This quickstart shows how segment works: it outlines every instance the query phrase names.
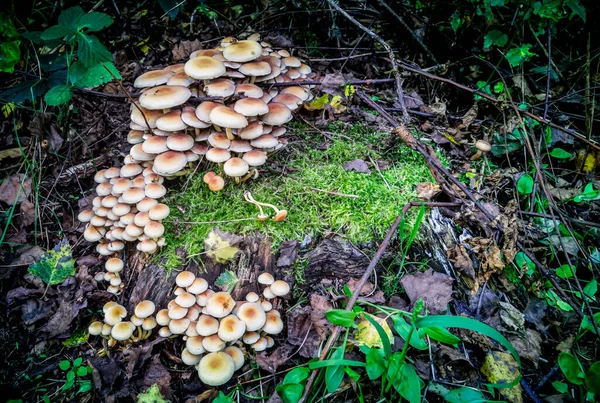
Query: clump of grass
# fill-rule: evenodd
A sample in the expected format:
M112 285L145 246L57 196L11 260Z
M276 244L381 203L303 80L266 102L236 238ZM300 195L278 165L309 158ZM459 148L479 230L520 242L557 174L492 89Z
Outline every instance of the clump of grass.
M415 199L416 184L433 179L421 156L398 143L392 145L389 133L380 133L359 124L345 126L338 124L330 128L334 139L326 149L319 149L320 136L307 133L307 127L296 125L290 131L295 135L286 152L273 156L261 177L240 186L230 183L221 192L212 193L202 181L203 172L196 174L190 181L186 191L174 190L169 193L168 200L172 213L166 226L167 246L161 255L167 267L174 267L182 263L176 253L176 247L184 247L190 257L203 253L205 237L215 225L223 230L241 234L259 230L273 238L274 247L284 240L301 240L307 235L318 237L328 230L342 234L354 243L370 242L375 232L382 237L405 204ZM250 220L238 221L233 220L257 217L257 208L243 200L243 190L249 190L256 200L270 203L288 211L288 218L282 222ZM345 171L342 164L357 159L367 161L385 159L390 166L379 174L372 166L370 174ZM357 196L357 198L332 195L311 188Z

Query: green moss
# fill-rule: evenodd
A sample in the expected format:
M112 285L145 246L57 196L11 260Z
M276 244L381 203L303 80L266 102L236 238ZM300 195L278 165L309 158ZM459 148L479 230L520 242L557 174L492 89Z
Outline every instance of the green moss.
M211 193L202 180L203 172L199 172L189 180L186 190L171 190L166 198L172 212L166 225L167 244L161 256L167 267L175 267L182 263L175 252L177 247L183 246L191 257L201 254L204 248L203 240L214 225L226 231L238 233L261 231L273 238L275 248L281 241L294 239L301 240L307 235L317 237L328 231L339 233L356 243L371 241L375 232L382 237L401 210L405 203L416 199L416 184L433 179L421 156L390 137L390 133L380 133L359 124L349 126L342 124L332 125L327 135L332 138L327 147L319 147L324 141L321 134L311 132L310 128L296 124L291 129L290 144L284 151L272 156L258 179L237 186L230 181L221 192ZM287 220L278 223L271 220L262 223L255 219L258 212L255 206L244 202L243 191L248 189L256 200L270 203L288 211ZM385 160L388 167L379 173L371 166L371 174L344 171L342 164L357 159L362 159L371 165L369 161ZM357 198L332 195L315 189L357 196Z

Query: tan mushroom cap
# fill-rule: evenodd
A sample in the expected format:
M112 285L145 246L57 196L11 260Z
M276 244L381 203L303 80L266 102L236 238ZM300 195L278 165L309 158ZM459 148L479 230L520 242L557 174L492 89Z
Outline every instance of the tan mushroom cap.
M251 140L251 145L254 147L264 149L270 149L275 147L279 144L279 140L275 137L270 134L264 134L259 137L255 139Z
M225 341L224 341L220 338L218 334L213 334L209 336L205 336L202 342L203 346L204 347L206 351L213 352L217 352L223 350L223 349L226 345Z
M250 345L256 343L260 337L260 333L259 333L255 331L247 331L244 335L242 339L243 343Z
M225 184L224 179L220 176L217 175L210 179L210 180L208 184L209 189L214 192L215 192L219 191L223 189Z
M251 345L252 349L253 349L257 352L260 352L266 350L268 343L265 337L260 337L258 341Z
M243 353L241 349L235 346L229 346L224 349L224 352L231 356L233 360L235 365L234 370L236 371L241 368L242 368L245 362L245 358Z
M117 304L110 307L105 311L104 322L109 325L113 326L120 322L127 314L126 309L122 306Z
M285 105L291 110L296 110L301 103L302 105L302 99L301 99L295 95L290 93L280 93L272 99L272 102L280 103ZM158 120L157 123L159 122Z
M164 85L149 89L141 94L139 100L140 105L149 110L168 109L185 103L191 96L191 92L187 87L181 86L168 86Z
M118 178L113 184L112 193L115 195L119 195L121 194L131 187L132 187L132 182L130 179L126 178ZM114 208L118 203L113 206Z
M213 109L223 105L218 103L210 101L204 101L196 107L195 112L198 119L204 122L211 123L210 117L210 113Z
M246 296L246 301L249 302L257 302L259 299L260 298L258 294L254 292L249 292Z
M136 78L134 82L134 87L139 88L152 87L164 84L173 76L174 72L167 70L157 70L153 71L150 71L143 74Z
M286 133L287 131L286 127L280 126L278 127L273 128L270 134L274 136L275 137L279 137Z
M161 130L172 132L181 130L185 130L187 127L186 123L182 119L182 114L181 110L174 110L165 114L156 120L156 127Z
M232 44L223 50L223 55L227 60L235 62L246 62L251 61L256 59L262 55L262 49L261 45L257 42L249 40L243 40Z
M140 201L145 197L145 193L143 188L135 187L134 187L127 189L121 196L124 203L133 204L134 204Z
M299 98L303 101L306 101L309 97L310 93L306 90L299 86L290 86L292 87L287 87L281 90L281 93L285 93L294 95Z
M82 210L78 215L78 220L81 222L85 223L90 221L94 216L94 212L91 210Z
M158 203L149 210L148 215L149 213L149 218L153 220L161 220L169 216L170 212L170 208L165 204L161 203Z
M199 119L198 118L195 111L195 107L188 106L183 108L181 115L181 117L185 124L191 127L198 128L205 128L210 127L210 124Z
M268 285L272 284L275 281L273 275L267 272L264 272L259 275L257 280L259 284Z
M171 86L175 85L188 87L195 82L195 80L187 75L183 70L176 73L170 77L166 83L166 84Z
M160 337L165 337L163 338L170 337L172 334L168 326L165 326L160 328L158 333Z
M196 301L196 297L192 294L188 292L184 292L182 293L176 297L175 302L182 307L186 308L190 308L195 305Z
M98 321L95 321L91 323L88 328L88 333L93 336L100 335L102 331L103 323Z
M130 155L135 159L141 161L151 161L157 156L154 154L152 154L144 152L142 148L143 143L139 144L135 144L130 150Z
M225 98L230 96L234 94L236 88L235 84L232 80L228 79L218 79L212 81L207 85L203 88L208 96L221 97Z
M232 357L228 354L224 352L213 352L206 355L202 358L197 366L200 380L205 384L211 386L218 386L227 383L232 377L235 371L235 363ZM225 48L228 49L235 45L235 44Z
M242 158L248 165L254 167L263 165L266 161L267 160L267 156L266 152L259 150L252 150L250 151L245 153Z
M492 148L490 143L484 140L477 140L475 143L475 145L476 149L482 152L486 153L492 150L490 149Z
M133 177L140 174L143 170L143 168L138 164L125 164L125 165L121 167L119 171L120 175L122 178L126 178Z
M146 318L145 318L141 326L142 326L142 329L147 330L152 330L157 326L157 322L155 318L151 316Z
M157 199L164 196L167 192L166 188L162 185L158 183L151 183L146 185L145 190L145 195L150 198Z
M139 303L138 304L135 308L134 312L136 317L143 319L147 318L155 312L155 305L152 301L148 300L144 300Z
M272 69L270 64L264 61L257 61L255 62L251 62L243 64L238 70L238 71L247 76L265 76L271 73Z
M266 321L265 312L259 304L255 302L247 302L238 309L236 316L242 321L246 324L246 331L256 331L263 327Z
M157 221L150 221L144 228L144 232L148 237L153 238L158 238L162 236L164 234L165 230L163 224Z
M290 291L290 287L288 283L282 280L278 280L273 282L270 286L270 288L274 295L279 296L283 296L287 295Z
M262 89L254 84L247 83L243 83L236 86L235 93L237 95L241 95L242 93L245 97L256 98L261 98L264 94Z
M169 316L168 311L167 309L162 309L156 313L156 320L159 326L167 326L171 319Z
M246 117L236 112L230 108L225 106L218 106L211 110L209 117L212 123L222 127L229 128L235 128L237 129L246 127L248 124Z
M292 119L292 115L290 109L285 105L280 103L272 102L268 104L269 112L262 117L262 121L266 124L274 126L279 126L284 124L288 122Z
M200 294L204 292L208 289L208 283L205 279L201 278L196 278L192 284L187 287L188 291L189 292L195 295L196 295Z
M118 341L123 341L128 339L132 336L135 329L135 325L130 322L121 322L114 325L111 330L111 337Z
M282 63L287 67L294 67L292 68L300 67L302 63L300 59L296 58L297 57L287 56L289 57L285 57L282 59Z
M181 271L176 277L176 282L177 286L184 288L189 286L193 283L196 278L194 274L192 272L188 271Z
M248 152L253 150L252 146L251 146L249 141L245 140L241 140L235 139L231 141L229 148L230 152L243 153Z
M258 121L250 122L247 127L239 130L237 134L241 139L250 140L260 137L263 133L263 127L262 122Z
M262 329L262 331L268 334L273 334L273 335L281 333L283 329L283 322L279 316L273 311L266 312L266 320L265 324Z
M143 211L149 212L157 203L158 205L158 201L152 198L146 196L140 201L136 204L136 209L137 207L138 211L145 212Z
M84 239L89 242L96 242L100 240L103 236L100 230L97 228L91 225L89 225L84 231Z
M149 239L146 239L138 243L136 247L139 251L146 253L152 253L156 251L158 247L157 248L157 243L153 240Z
M180 306L173 301L172 300L168 308L168 313L169 317L171 320L175 320L185 318L188 312L188 309Z
M170 321L168 327L172 334L181 334L185 333L191 322L190 320L184 317L185 318L178 319L174 319Z
M273 299L277 296L271 291L270 286L267 286L263 291L263 296L267 299Z
M206 159L212 162L218 163L222 163L230 159L231 158L231 154L230 153L227 149L219 148L211 148L206 154Z
M244 334L246 330L246 324L242 321L235 315L229 315L223 318L222 318L219 324L218 337L225 342L230 342L235 341L241 338Z
M192 354L196 354L197 355L202 354L206 352L202 344L203 336L192 336L194 337L189 337L186 341L186 347Z
M245 116L254 116L263 115L269 112L269 107L265 102L260 99L256 98L242 98L234 103L234 111Z
M174 133L167 138L166 144L169 149L175 151L186 151L191 149L194 145L194 139L191 135L183 133Z
M249 170L249 166L243 159L234 157L225 162L223 167L225 174L231 177L240 177L246 174Z
M217 333L219 328L219 321L215 318L211 316L203 314L198 317L196 325L196 330L199 335L204 336L209 336Z
M225 65L221 61L209 56L197 56L185 63L184 72L190 77L201 80L205 80L217 78L225 73L226 69Z
M108 259L105 264L105 268L107 272L116 273L120 272L123 268L124 266L124 262L119 258L114 257Z
M217 132L215 132L210 135L207 140L208 142L212 147L225 149L229 148L231 144L231 140L229 140L225 134Z
M235 306L235 302L231 296L229 292L217 292L211 296L207 302L206 309L207 307L208 314L216 318L222 318L228 315L232 311Z
M202 356L200 355L194 354L189 351L186 346L182 351L181 355L181 359L183 363L190 366L194 366L198 364L202 358Z
M154 169L158 174L167 176L175 173L181 170L185 167L187 163L187 159L186 155L182 152L178 151L167 151L157 156L154 161Z

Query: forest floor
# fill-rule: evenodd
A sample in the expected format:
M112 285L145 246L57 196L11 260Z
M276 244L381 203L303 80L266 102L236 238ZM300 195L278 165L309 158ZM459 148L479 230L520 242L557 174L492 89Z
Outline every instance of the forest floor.
M5 109L0 138L2 238L0 245L0 349L6 355L0 367L0 385L11 401L136 401L155 384L163 397L174 402L229 401L295 401L278 396L287 374L332 349L328 359L346 358L320 370L316 378L297 380L311 401L398 401L411 395L400 384L408 385L427 401L584 401L600 391L598 273L598 193L594 168L600 158L594 138L573 139L582 122L571 115L571 107L528 94L528 111L511 106L510 93L517 97L524 83L502 75L496 81L512 88L508 96L477 84L481 76L497 71L467 58L458 61L432 42L427 45L447 64L432 63L417 44L404 44L383 28L396 22L382 22L368 13L360 20L386 39L403 59L401 103L386 48L341 16L305 14L299 9L267 8L252 21L215 6L218 16L183 8L175 19L169 19L160 8L124 2L116 12L111 2L100 2L99 10L111 15L117 22L100 37L109 48L123 80L75 93L68 109L26 103ZM173 296L174 278L182 269L191 271L241 298L250 291L259 291L251 280L265 270L292 284L292 294L275 302L286 325L272 350L252 355L237 377L218 389L203 386L194 369L181 363L182 339L154 337L100 357L101 341L88 336L87 326L101 315L103 304L116 298L94 276L105 264L86 240L76 214L92 205L95 171L118 164L128 152L130 102L123 90L134 93L133 80L145 71L186 61L194 50L216 46L223 37L259 31L264 39L307 61L324 85L312 89L316 99L328 93L328 101L297 110L286 134L287 146L271 155L259 177L238 185L229 182L221 192L208 191L202 176L214 167L203 160L186 175L170 179L164 201L173 212L165 222L167 244L154 257L126 250L125 289L116 299L130 310L147 298L163 309ZM335 309L357 313L358 326L368 326L381 341L381 333L366 320L368 311L395 331L387 352L405 360L420 380L414 383L392 372L393 360L386 361L383 379L350 362L369 362L362 337L352 329L329 341L339 330L326 314ZM66 240L77 273L50 287L28 271L29 266ZM246 190L259 200L289 211L284 222L258 222L255 207L243 201ZM224 260L209 240L216 235L235 251ZM28 64L5 81L13 86L35 70ZM474 145L479 139L492 144L491 152L481 155ZM539 80L529 84L537 95L548 91ZM449 322L425 325L426 319L444 315ZM543 123L544 108L555 118L552 125ZM305 32L290 32L287 27L308 24ZM494 389L487 384L512 383L508 389ZM470 318L490 327L483 328L459 319ZM332 391L329 384L337 375L343 378ZM384 389L387 378L394 389ZM85 368L72 376L72 368Z

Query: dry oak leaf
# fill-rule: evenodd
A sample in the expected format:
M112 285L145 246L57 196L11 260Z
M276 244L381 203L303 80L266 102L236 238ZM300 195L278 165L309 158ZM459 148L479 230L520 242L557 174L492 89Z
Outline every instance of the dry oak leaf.
M504 269L505 265L503 260L501 251L494 240L480 237L475 237L465 241L473 247L473 252L476 254L478 259L481 263L481 269L477 275L479 284L482 284L491 277L491 275Z
M426 272L406 275L401 281L406 293L413 304L420 298L422 298L430 314L438 314L444 312L447 308L448 303L451 301L452 289L452 278L444 274L435 272L429 268Z
M425 182L417 184L417 196L420 200L427 201L431 200L441 192L440 185L429 182Z
M516 336L518 335L509 336L509 340L518 353L521 358L527 359L534 363L537 367L538 362L541 355L541 348L542 338L539 332L532 329L527 329L524 336Z

